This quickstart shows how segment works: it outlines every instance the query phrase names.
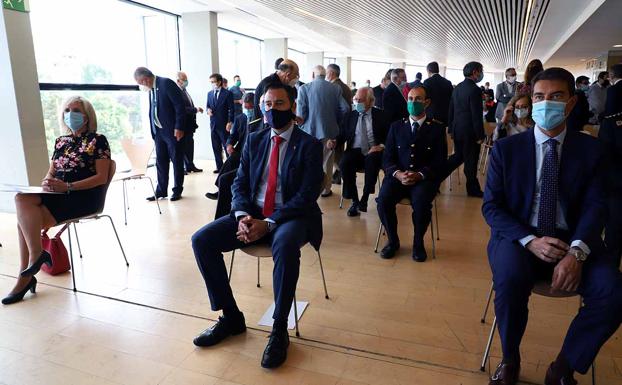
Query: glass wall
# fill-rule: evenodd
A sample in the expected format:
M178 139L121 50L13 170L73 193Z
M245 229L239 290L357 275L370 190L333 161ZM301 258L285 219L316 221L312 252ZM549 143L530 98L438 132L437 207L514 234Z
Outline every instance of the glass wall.
M332 57L327 57L325 56L323 60L323 66L326 68L329 64L336 63L336 58Z
M415 80L416 78L416 74L421 72L422 76L422 81L424 81L427 77L427 71L425 66L413 65L407 64L405 69L407 76L408 81L411 82Z
M239 74L243 87L254 89L262 79L261 74L261 40L227 30L223 29L218 29L219 66L221 74L229 80L229 86L233 86L233 77Z
M30 0L33 37L38 74L41 85L41 95L48 148L50 155L56 137L63 134L60 130L58 122L58 109L64 98L74 95L84 96L94 104L98 120L98 131L108 137L115 159L123 158L120 140L125 137L149 137L148 106L148 95L137 90L133 77L134 69L139 66L147 66L158 75L174 78L179 67L178 24L177 16L116 0L85 1L81 0Z
M304 82L308 82L312 80L311 78L311 74L307 73L309 71L304 71L307 67L306 62L306 53L301 51L289 48L287 54L287 58L293 60L298 65L300 73L300 80Z
M380 62L357 60L352 59L351 62L351 80L356 82L357 88L364 86L367 80L370 80L372 87L378 85L386 73L391 67L391 63L385 62Z
M445 77L452 82L452 84L456 85L464 80L463 69L453 69L447 68ZM484 77L482 81L477 86L483 86L485 82L489 82L492 88L496 87L494 73L490 72L484 72Z

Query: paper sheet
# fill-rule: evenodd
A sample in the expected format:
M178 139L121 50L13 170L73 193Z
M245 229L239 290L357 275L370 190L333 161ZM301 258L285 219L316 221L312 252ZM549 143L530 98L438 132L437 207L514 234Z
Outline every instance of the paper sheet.
M60 192L56 192L46 191L40 186L29 186L10 184L0 184L0 192L13 192L17 193L38 194L64 194Z
M258 324L261 326L265 326L272 327L274 321L272 317L275 307L274 301L264 314L260 320ZM298 314L298 320L300 320L307 306L308 306L308 302L304 301L296 301L296 305ZM292 307L289 314L288 319L288 329L295 329L294 308Z

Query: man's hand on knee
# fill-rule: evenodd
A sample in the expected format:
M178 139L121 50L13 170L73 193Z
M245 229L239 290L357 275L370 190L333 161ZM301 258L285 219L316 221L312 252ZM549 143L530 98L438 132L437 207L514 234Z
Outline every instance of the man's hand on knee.
M581 281L582 271L582 263L578 261L574 255L570 254L568 254L555 266L551 287L556 290L561 290L569 292L575 292L577 289Z
M526 245L526 248L537 257L546 262L554 263L565 257L570 247L564 242L556 238L550 237L541 237L539 238L535 238Z

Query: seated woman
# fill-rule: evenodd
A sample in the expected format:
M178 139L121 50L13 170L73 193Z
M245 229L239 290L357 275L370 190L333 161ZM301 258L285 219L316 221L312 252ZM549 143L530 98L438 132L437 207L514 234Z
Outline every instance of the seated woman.
M45 190L64 194L17 194L15 198L18 224L18 231L20 254L20 274L13 290L1 302L6 305L21 301L28 290L35 292L37 281L35 277L43 264L51 265L51 256L41 248L41 231L67 220L94 214L103 200L110 166L110 149L106 137L96 133L97 124L95 111L89 101L78 96L68 98L63 104L59 112L60 126L70 133L56 139L50 168L42 183Z
M531 97L528 95L515 95L508 103L504 111L504 114L500 123L498 123L493 134L493 141L509 136L523 132L534 127L535 124L531 117L532 103Z

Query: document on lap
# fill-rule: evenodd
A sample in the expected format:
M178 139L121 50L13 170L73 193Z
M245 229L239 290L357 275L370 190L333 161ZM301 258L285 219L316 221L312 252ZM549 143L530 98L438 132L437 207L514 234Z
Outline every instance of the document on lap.
M0 192L11 192L29 194L65 194L62 192L46 191L40 186L28 186L24 185L6 184L0 184Z

